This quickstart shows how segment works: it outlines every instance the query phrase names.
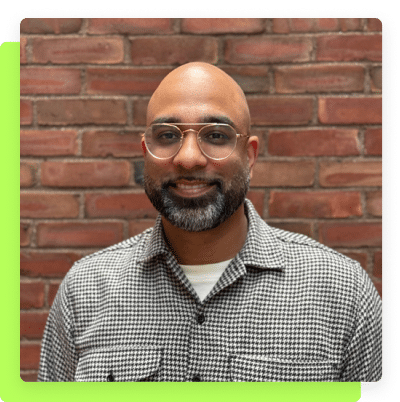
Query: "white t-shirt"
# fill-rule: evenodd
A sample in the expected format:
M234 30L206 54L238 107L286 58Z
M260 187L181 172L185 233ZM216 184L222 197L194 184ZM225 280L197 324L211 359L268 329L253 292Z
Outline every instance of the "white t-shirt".
M196 265L180 265L189 280L197 293L201 301L203 301L219 279L226 268L232 260L232 259L214 264Z

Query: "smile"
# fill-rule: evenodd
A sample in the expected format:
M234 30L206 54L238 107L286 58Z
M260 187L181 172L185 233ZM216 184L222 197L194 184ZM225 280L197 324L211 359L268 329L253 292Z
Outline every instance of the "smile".
M171 186L173 192L178 195L182 197L196 197L204 194L211 190L215 185L213 184L202 183L196 182L192 184L189 184L189 182L181 183L179 182L174 185L176 186Z

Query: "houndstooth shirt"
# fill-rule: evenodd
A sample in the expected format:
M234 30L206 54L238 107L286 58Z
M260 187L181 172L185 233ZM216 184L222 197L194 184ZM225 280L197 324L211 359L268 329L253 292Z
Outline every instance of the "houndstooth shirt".
M368 276L358 263L304 236L269 227L259 216L250 201L245 200L245 209L249 224L246 243L202 303L164 241L160 215L154 227L130 239L86 257L75 263L61 284L49 315L43 339L38 381L378 381L381 376L381 300Z

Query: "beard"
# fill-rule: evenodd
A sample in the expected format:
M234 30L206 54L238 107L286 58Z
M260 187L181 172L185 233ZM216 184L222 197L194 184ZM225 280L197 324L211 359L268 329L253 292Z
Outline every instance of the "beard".
M219 178L210 178L204 177L191 173L167 180L158 185L145 171L144 176L144 183L145 191L149 199L158 212L174 226L186 231L193 232L199 232L209 230L218 226L234 214L244 201L250 184L250 169L247 163L245 168L240 169L233 175L233 179L227 182ZM209 185L215 186L202 196L190 198L180 197L169 189L175 186L177 180L198 180L206 182Z

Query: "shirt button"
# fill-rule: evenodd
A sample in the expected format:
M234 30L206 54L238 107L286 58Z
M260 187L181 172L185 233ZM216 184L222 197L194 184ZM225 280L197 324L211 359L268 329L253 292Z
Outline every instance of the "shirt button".
M194 375L192 379L192 382L200 382L202 381L200 376L198 375Z
M198 324L202 325L200 324L204 323L205 319L205 317L203 313L199 313L197 317L197 320Z

